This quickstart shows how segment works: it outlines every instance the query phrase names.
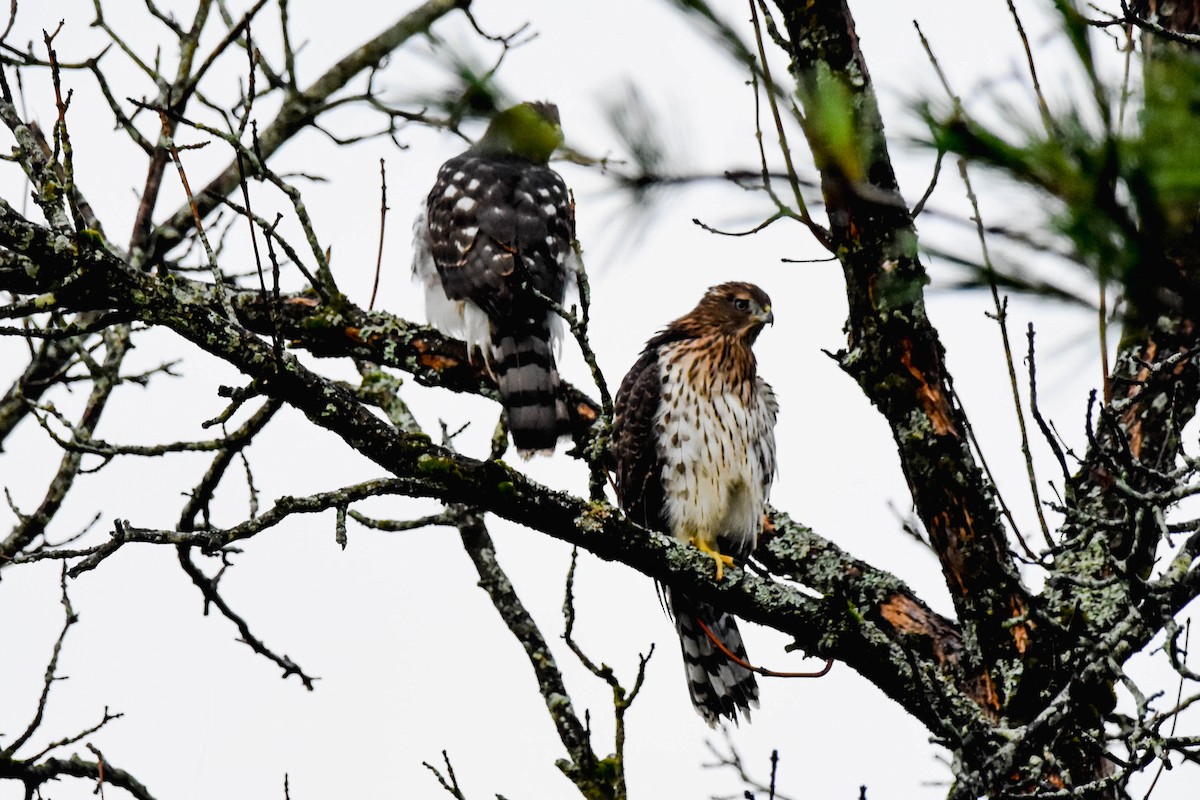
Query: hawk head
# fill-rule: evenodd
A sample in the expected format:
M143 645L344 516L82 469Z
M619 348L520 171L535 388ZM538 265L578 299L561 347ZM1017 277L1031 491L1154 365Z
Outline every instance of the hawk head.
M765 325L774 322L770 297L759 286L743 282L729 282L710 288L693 311L688 316L697 324L707 331L744 340L748 344L752 344Z
M557 105L546 102L526 102L499 112L492 120L483 136L472 148L475 152L490 155L510 155L522 158L536 164L547 164L552 153L564 142Z

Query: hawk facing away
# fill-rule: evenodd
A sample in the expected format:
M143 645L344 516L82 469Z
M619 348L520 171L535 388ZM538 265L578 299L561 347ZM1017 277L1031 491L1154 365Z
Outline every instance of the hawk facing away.
M557 107L548 103L523 103L496 114L481 140L443 164L414 227L414 276L424 286L429 323L449 334L462 337L471 351L479 347L498 385L514 444L522 456L552 452L568 421L566 404L561 395L554 350L561 333L561 320L544 299L562 304L568 277L579 268L573 245L574 219L566 184L548 164L549 157L563 141Z
M697 306L648 341L641 355L625 377L617 394L612 436L616 490L621 507L633 521L694 545L715 559L717 580L734 558L745 559L755 547L776 465L774 430L778 403L770 386L757 375L756 360L751 347L764 325L773 321L770 298L756 285L732 281L709 289ZM734 617L704 602L694 600L667 587L664 591L680 637L691 698L699 714L713 727L722 716L736 722L740 713L749 719L749 707L758 705L758 689L753 673L721 652L699 625L703 623L726 647L745 663L745 649Z

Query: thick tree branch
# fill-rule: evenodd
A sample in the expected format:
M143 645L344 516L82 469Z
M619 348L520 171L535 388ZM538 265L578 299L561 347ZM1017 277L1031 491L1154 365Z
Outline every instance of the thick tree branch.
M424 384L499 400L494 380L481 359L469 358L465 344L424 325L416 325L382 311L367 312L344 298L328 305L311 293L283 294L274 320L267 302L257 290L225 290L240 322L253 332L272 336L277 322L282 336L294 348L304 349L320 357L350 357L404 370ZM581 444L589 441L591 426L599 417L601 407L575 386L565 385L574 439ZM54 286L54 280L39 272L36 277L19 265L0 263L0 291L40 295ZM56 301L63 308L110 305L114 299L92 279L56 294ZM175 274L171 279L190 294L204 294L211 285ZM56 258L57 268L66 268L62 260Z
M922 288L928 279L917 255L915 230L892 168L874 92L846 2L811 3L777 0L791 44L792 66L805 116L805 132L819 170L835 248L843 265L850 311L848 349L839 354L840 362L890 423L918 513L927 528L972 650L967 654L979 676L976 699L990 714L998 714L1009 701L1021 660L1031 643L1032 628L1025 620L1031 601L1018 576L991 487L971 455L962 414L955 404L938 335L925 313ZM852 138L839 138L837 125L823 117L834 106L844 112Z
M24 783L30 796L44 784L64 776L84 778L100 783L106 783L123 789L138 800L156 800L147 788L129 773L107 762L87 761L74 754L70 759L50 758L37 763L0 759L0 779L16 779Z

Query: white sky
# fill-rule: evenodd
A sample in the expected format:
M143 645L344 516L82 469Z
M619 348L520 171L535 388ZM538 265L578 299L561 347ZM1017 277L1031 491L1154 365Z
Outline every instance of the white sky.
M222 585L225 596L264 642L322 679L312 694L241 644L225 619L201 616L200 595L178 568L173 549L131 546L70 586L81 621L67 641L45 722L33 748L97 721L105 707L126 714L91 739L112 763L132 771L158 798L279 797L288 772L292 797L446 797L422 765L448 750L467 797L570 797L573 790L552 763L563 754L523 653L487 601L454 532L438 528L388 536L352 526L345 553L334 542L333 515L299 518L248 541ZM936 561L899 529L910 504L888 429L851 380L821 351L843 347L844 289L836 264L782 264L780 259L823 255L801 226L781 223L754 238L715 238L690 222L745 228L770 213L764 198L718 184L671 192L643 221L591 171L566 163L560 169L577 194L579 231L593 285L593 346L613 388L648 336L693 304L707 286L732 278L758 282L773 296L777 322L757 344L761 370L780 395L781 473L771 501L859 557L895 572L944 614L952 611ZM599 108L631 81L658 113L681 167L715 170L756 165L752 96L744 74L664 3L645 0L478 2L476 16L489 32L508 32L527 20L540 36L509 56L501 75L517 97L557 101L569 143L600 156L615 146ZM838 665L821 681L762 681L762 710L733 737L750 769L765 779L772 748L780 749L779 788L794 797L854 799L864 783L872 800L941 797L949 774L923 728L847 667ZM672 625L660 611L650 580L582 553L577 583L579 642L631 682L639 652L657 642L645 691L628 715L627 763L632 798L741 793L729 771L700 770L711 734L689 706ZM983 115L990 100L983 83L1030 108L1019 42L1002 0L966 3L855 1L861 43L879 90L904 194L913 203L929 181L933 154L901 144L921 130L908 102L939 90L910 21L917 18L959 93ZM378 233L378 160L387 162L390 208L380 306L421 320L420 293L408 282L410 222L440 163L463 146L448 134L404 132L405 151L380 138L343 149L310 132L286 146L274 169L321 174L328 183L299 183L343 290L362 306L369 297ZM932 291L928 301L959 390L1010 505L1028 533L1034 526L999 344L986 296ZM199 425L225 407L215 388L238 376L167 332L140 335L128 372L183 356L185 379L158 378L149 390L121 387L97 435L123 444L207 437ZM13 737L31 716L45 663L61 622L55 564L6 570L0 585L0 732ZM56 541L74 533L100 512L94 543L120 518L141 526L172 526L209 457L182 455L138 463L128 459L80 479L50 533ZM608 691L561 646L561 601L569 547L494 520L499 558L557 654L578 711L590 708L596 751L609 752L612 726ZM66 77L76 92L69 118L80 184L115 241L126 240L146 168L138 150L111 129L111 116L88 75ZM1085 397L1100 375L1091 317L1013 297L1011 326L1021 352L1026 320L1038 324L1042 408L1080 448ZM294 412L284 411L248 452L263 501L329 489L378 475L378 470ZM395 17L375 3L292 0L291 13L303 84ZM66 19L57 47L64 61L93 54L103 45L87 1L24 2L12 40L22 42ZM20 508L35 508L59 457L38 426L27 423L8 440L0 478ZM493 403L409 386L407 396L424 425L475 423L458 444L482 456L498 410ZM1050 96L1070 95L1043 3L1020 2ZM425 93L438 74L415 42L379 78L387 98ZM974 174L986 222L1025 221L1043 212L1024 194ZM164 31L127 0L106 13L143 58L151 59ZM776 669L805 669L816 663L783 653L786 638L745 624L751 660ZM583 466L561 456L527 465L532 478L580 494L587 490ZM216 503L216 525L234 525L247 515L245 484L232 469ZM53 118L48 74L29 73L24 87L32 115L48 128ZM925 240L976 253L963 229L923 217L918 223ZM193 186L227 161L228 153L216 145L184 154ZM962 184L949 160L931 205L963 214ZM118 98L152 93L113 53L105 57ZM1160 800L1194 796L1195 769L1168 772L1153 795ZM401 519L427 512L429 503L391 499L361 506L365 513ZM231 55L209 90L217 101L233 98L245 61ZM475 47L465 19L453 14L434 29L450 43ZM23 344L0 339L0 377L6 387L20 364ZM379 124L365 112L343 111L328 122L341 135ZM26 192L15 166L0 166L0 194L17 206ZM269 60L278 66L278 37L269 13L254 31ZM88 797L92 786L79 780L42 789L57 800ZM581 386L589 379L571 344L563 372ZM181 201L173 171L158 217ZM84 400L78 392L53 398L69 414ZM253 187L260 214L276 202L265 187ZM351 379L348 365L320 361L323 372ZM0 782L0 800L21 797L19 784ZM1051 461L1038 449L1043 481L1053 477ZM230 250L225 264L251 264L244 252ZM745 7L731 2L730 18L744 24Z

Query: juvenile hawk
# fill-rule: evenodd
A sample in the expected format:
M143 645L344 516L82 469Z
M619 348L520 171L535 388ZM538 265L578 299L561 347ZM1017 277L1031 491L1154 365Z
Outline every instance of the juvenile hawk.
M414 276L424 286L429 323L481 350L500 390L514 444L521 454L552 453L560 435L566 432L567 407L560 393L554 350L561 335L561 321L545 299L562 304L568 278L579 267L573 246L574 218L566 184L547 162L563 139L557 107L548 103L522 103L497 114L478 143L443 164L414 229Z
M694 545L714 558L718 581L735 557L743 560L755 547L776 465L774 430L778 403L770 386L758 376L752 345L765 324L773 322L770 298L756 285L732 281L709 289L696 307L649 340L638 360L625 377L616 398L612 449L616 464L615 483L620 504L631 520ZM722 643L745 663L745 649L734 617L707 604L666 588L666 598L680 637L692 703L711 727L723 716L736 722L740 712L748 719L750 705L758 706L758 692L754 674L722 653L697 624L702 621Z

